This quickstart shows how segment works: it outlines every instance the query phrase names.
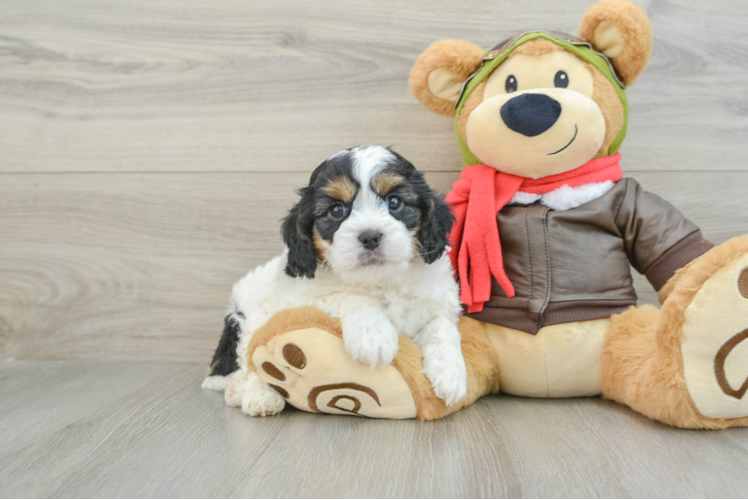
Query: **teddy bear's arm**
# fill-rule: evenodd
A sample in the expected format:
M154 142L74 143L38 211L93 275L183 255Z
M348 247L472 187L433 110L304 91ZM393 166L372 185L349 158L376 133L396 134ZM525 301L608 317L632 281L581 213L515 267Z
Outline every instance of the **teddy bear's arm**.
M627 188L620 202L620 207L616 215L616 224L624 241L625 250L632 265L639 272L645 275L656 290L660 290L678 270L713 247L713 244L704 239L699 228L690 221L676 208L658 196L643 190L637 182L626 178Z

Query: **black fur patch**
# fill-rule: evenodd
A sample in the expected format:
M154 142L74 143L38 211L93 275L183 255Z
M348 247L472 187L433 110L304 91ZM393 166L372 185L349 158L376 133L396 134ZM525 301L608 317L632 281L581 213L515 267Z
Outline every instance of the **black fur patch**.
M210 376L218 375L223 376L229 375L239 369L236 350L239 342L240 326L236 320L227 315L224 321L225 326L220 340L211 363L211 367Z
M302 277L313 278L317 267L317 257L314 251L313 242L313 229L314 217L312 211L314 191L312 187L307 187L300 190L301 199L299 203L291 209L290 213L283 221L281 230L283 239L289 250L287 265L285 271L290 277Z
M421 225L418 236L421 248L421 256L428 265L442 257L448 243L448 239L454 220L451 208L447 205L442 196L432 190L423 177L423 173L419 171L407 160L396 152L391 151L397 160L387 167L404 178L405 182L390 191L390 194L396 194L401 197L406 206L400 213L398 218L412 231L420 221Z
M408 230L416 230L422 218L422 212L421 203L409 179L404 180L406 181L391 189L386 196L396 195L400 198L403 204L402 209L396 212L390 212L392 217L402 222Z
M331 217L324 217L320 218L315 221L315 226L318 230L320 235L324 240L328 241L332 241L335 233L343 222L348 218L349 212L344 219L336 220Z
M454 217L450 207L447 205L442 196L432 191L431 194L431 201L433 201L433 206L427 210L425 218L419 234L419 239L421 246L421 256L426 263L430 264L441 258L448 244L448 240L451 229L454 222Z
M331 180L346 176L358 187L358 183L351 174L352 162L350 150L346 152L324 161L311 174L309 185L299 191L301 199L297 205L292 208L289 214L284 220L282 226L282 233L283 239L289 249L288 262L285 272L292 277L302 277L313 278L318 264L318 257L314 251L313 232L316 220L318 230L323 238L327 240L332 240L332 236L344 219L336 221L327 216L330 207L341 202L325 193L323 189ZM348 209L350 212L350 203L344 203Z

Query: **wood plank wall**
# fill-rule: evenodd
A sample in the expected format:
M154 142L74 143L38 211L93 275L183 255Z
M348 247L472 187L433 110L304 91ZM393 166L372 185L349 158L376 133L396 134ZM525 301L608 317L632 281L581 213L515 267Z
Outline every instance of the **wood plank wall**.
M437 39L462 38L487 46L521 29L555 27L572 33L591 0L396 1L214 0L6 0L0 4L0 357L22 359L78 359L208 361L217 340L231 283L281 249L277 225L316 164L337 150L366 142L391 145L425 171L431 184L446 191L458 175L460 164L449 119L431 115L410 95L406 77L419 52ZM626 173L681 208L716 244L748 231L748 2L737 0L654 0L637 2L651 15L656 47L649 68L630 90L630 133L622 149ZM644 279L636 282L643 303L656 300Z

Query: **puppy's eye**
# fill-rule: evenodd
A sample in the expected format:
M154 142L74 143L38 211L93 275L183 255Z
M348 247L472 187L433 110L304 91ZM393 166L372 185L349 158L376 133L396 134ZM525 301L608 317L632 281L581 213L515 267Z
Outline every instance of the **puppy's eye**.
M554 83L555 87L560 88L564 88L568 87L569 83L569 78L566 72L562 71L558 71L555 75L554 79Z
M399 211L403 205L401 198L395 195L389 195L386 199L387 204L390 211L395 212Z
M517 91L518 87L518 83L516 77L513 75L509 75L506 80L505 85L505 89L507 93L512 93Z
M345 205L339 203L331 206L328 213L331 217L336 220L341 220L346 216L347 212Z

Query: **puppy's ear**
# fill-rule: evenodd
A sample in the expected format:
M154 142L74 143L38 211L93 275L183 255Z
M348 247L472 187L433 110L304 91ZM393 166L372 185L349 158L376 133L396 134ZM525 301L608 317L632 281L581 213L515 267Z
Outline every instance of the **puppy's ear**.
M424 215L424 220L419 233L419 239L421 246L422 258L426 264L430 264L441 258L446 248L454 220L451 208L447 205L442 196L433 191L429 188L428 206Z
M283 221L281 230L284 242L288 248L288 260L285 273L292 277L302 277L313 278L317 267L317 257L314 251L312 237L314 220L312 212L313 188L309 186L300 190L301 199L297 205L292 208L289 214Z
M410 73L409 83L414 96L428 109L434 113L453 117L455 113L454 107L464 81L480 67L484 51L479 47L463 40L443 40L433 44L420 55Z
M610 59L622 82L627 86L632 84L645 68L651 55L653 41L651 27L648 17L639 7L629 1L621 0L601 0L592 6L587 12L581 22L578 29L580 36L590 42L594 48Z

